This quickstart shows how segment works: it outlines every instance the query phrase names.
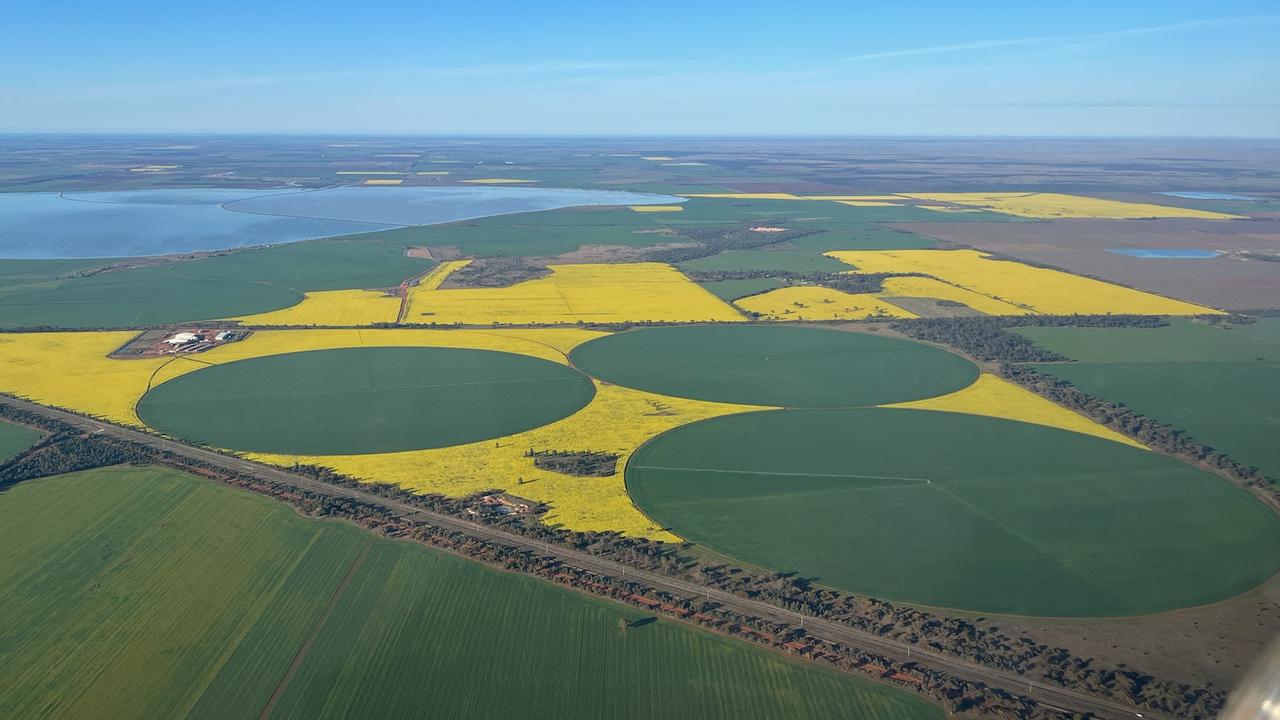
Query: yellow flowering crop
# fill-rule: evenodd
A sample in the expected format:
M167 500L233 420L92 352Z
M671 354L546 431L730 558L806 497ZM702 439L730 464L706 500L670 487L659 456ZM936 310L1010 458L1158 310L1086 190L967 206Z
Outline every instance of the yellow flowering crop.
M379 291L365 290L337 290L306 293L303 301L296 305L276 311L232 318L244 325L295 326L318 325L345 326L356 326L396 322L400 306L400 298Z
M892 250L888 251L831 251L826 254L867 273L923 273L955 286L1037 313L1058 315L1081 314L1118 314L1192 315L1221 312L1214 309L1055 270L1030 266L1019 262L998 260L976 250Z
M1019 315L1034 314L1031 310L929 277L911 276L887 277L883 283L883 296L887 298L898 297L908 297L929 298L959 302L979 312L990 315Z
M581 322L665 321L670 322L726 322L744 320L739 313L668 265L659 263L623 263L619 264L553 265L551 275L501 288L433 289L425 283L410 289L409 305L403 320L410 323L460 324L563 324Z
M126 425L142 426L133 408L151 386L210 365L288 352L353 347L453 347L514 352L568 365L566 354L578 344L599 337L603 333L568 328L562 329L506 329L502 330L364 329L255 331L248 338L196 355L175 355L117 360L106 356L136 336L135 332L81 332L0 334L0 391Z
M109 359L107 355L134 338L138 332L107 332L24 333L0 335L0 391L48 405L65 408L128 425L140 426L133 406L147 390L153 373L172 361L167 357L120 360ZM200 366L190 361L180 361L196 370Z
M1123 219L1160 218L1236 219L1241 216L1161 205L1120 201L1056 193L995 192L991 193L935 193L903 194L907 197L973 206L1015 216L1044 219L1065 218Z
M892 207L901 206L899 203L875 200L840 200L839 203L845 205L856 207Z
M416 288L426 290L435 290L455 271L469 264L471 260L455 260L441 262L419 278Z
M411 490L458 496L495 488L551 505L546 521L580 531L619 531L632 535L670 541L678 540L636 509L627 493L624 478L625 463L633 451L650 438L675 427L711 417L760 409L756 407L673 398L597 382L597 395L584 409L555 423L503 438L444 448L369 455L317 456L250 454L251 458L287 467L297 463L322 465L361 479L394 483ZM615 475L607 477L576 477L537 468L525 453L530 449L609 452L621 455Z
M669 205L639 205L629 206L629 209L635 212L646 213L677 212L681 212L685 209L680 205L673 204Z
M402 184L403 180L401 179L370 179L363 181L362 185L369 186L397 186Z
M1144 449L1143 445L1084 416L1062 407L1030 391L988 373L983 373L974 384L951 394L923 400L887 405L882 407L938 411L978 415L1013 420L1081 433Z
M851 294L820 286L790 286L739 299L734 303L744 309L774 320L801 320L810 321L833 320L862 320L871 317L886 317L913 318L917 316L886 301L874 294Z

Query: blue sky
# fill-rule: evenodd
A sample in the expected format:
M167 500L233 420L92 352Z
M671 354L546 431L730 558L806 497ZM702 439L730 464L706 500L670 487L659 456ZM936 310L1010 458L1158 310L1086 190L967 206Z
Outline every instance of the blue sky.
M0 12L6 28L0 50L0 131L610 134L1107 135L1280 136L1280 6L1275 2L1147 2L1080 0L1071 3L1011 2L666 2L322 2L117 3L51 2L12 3Z

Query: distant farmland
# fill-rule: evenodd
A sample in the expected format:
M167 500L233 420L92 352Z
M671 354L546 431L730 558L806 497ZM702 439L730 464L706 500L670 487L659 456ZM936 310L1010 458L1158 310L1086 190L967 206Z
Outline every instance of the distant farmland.
M799 662L735 641L664 620L624 629L642 613L409 544L378 539L351 525L303 519L283 504L163 469L110 468L25 482L0 495L0 518L9 540L0 553L0 602L11 620L3 632L0 672L7 679L0 714L9 717L184 717L218 719L259 716L268 707L272 718L406 717L651 718L657 717L941 719L941 710L900 691Z
M1054 352L1079 361L1036 366L1038 370L1067 381L1089 394L1126 405L1136 412L1185 431L1201 442L1257 467L1272 477L1280 477L1280 443L1277 439L1277 420L1280 416L1280 318L1259 318L1256 323L1226 329L1184 320L1174 320L1168 327L1144 329L1065 328L1023 328L1018 331Z

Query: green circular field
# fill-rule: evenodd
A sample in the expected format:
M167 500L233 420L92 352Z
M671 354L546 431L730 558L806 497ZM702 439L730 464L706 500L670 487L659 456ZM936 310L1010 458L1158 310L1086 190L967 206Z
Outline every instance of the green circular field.
M217 365L175 378L152 389L138 402L138 415L148 426L174 437L227 449L288 454L363 454L443 447L499 437L535 428L572 414L592 400L595 388L589 379L567 366L527 356L500 352L444 348L352 348L282 354Z
M1250 589L1280 570L1280 519L1261 502L1226 481L1168 457L1088 436L1024 423L940 412L874 409L764 411L716 418L673 430L642 447L627 464L627 487L638 507L679 535L748 563L818 578L824 584L887 599L977 611L1052 616L1114 616L1143 614L1217 601Z
M575 366L595 377L611 383L672 396L723 402L803 408L852 407L906 401L946 394L971 384L978 377L978 369L966 359L927 345L868 334L814 328L747 324L653 328L617 333L581 345L570 354Z

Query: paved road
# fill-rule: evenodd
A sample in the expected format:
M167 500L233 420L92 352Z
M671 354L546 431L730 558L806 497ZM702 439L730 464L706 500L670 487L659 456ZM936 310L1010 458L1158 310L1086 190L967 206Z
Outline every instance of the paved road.
M89 431L100 432L224 468L278 481L329 496L350 498L385 507L403 516L513 547L530 549L563 562L601 575L631 578L652 587L685 597L705 597L744 614L792 624L800 622L800 616L771 604L744 598L716 589L633 568L616 561L511 533L501 528L482 525L362 491L331 485L278 468L184 444L154 435L18 399L0 395L0 403L40 414ZM985 666L917 646L913 646L831 621L807 616L802 619L805 630L811 635L901 661L909 661L945 672L960 679L980 682L1026 696L1052 708L1107 718L1147 718L1153 720L1164 720L1167 716L1080 691L1035 683L1016 673Z

